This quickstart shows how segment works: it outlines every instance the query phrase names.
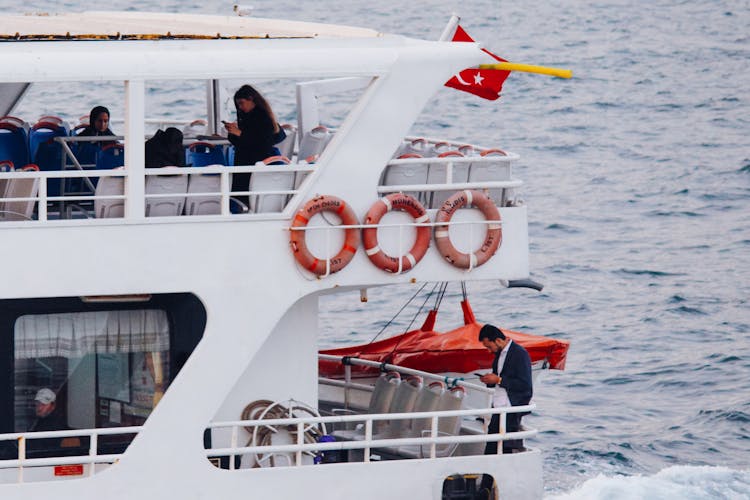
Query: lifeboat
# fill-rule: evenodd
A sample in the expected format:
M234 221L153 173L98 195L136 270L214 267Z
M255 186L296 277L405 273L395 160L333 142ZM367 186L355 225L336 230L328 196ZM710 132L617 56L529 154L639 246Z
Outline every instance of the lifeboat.
M367 344L341 348L321 350L320 354L352 357L400 366L433 373L470 373L491 368L493 356L478 340L479 329L484 325L476 320L468 299L464 299L461 303L464 321L464 325L446 332L434 331L437 310L431 310L420 328L383 340ZM533 366L543 368L563 370L565 366L569 341L513 331L500 327L507 336L524 347L528 351ZM319 376L336 379L344 377L344 366L340 362L324 360L319 360ZM352 377L371 377L378 374L377 368L352 365Z

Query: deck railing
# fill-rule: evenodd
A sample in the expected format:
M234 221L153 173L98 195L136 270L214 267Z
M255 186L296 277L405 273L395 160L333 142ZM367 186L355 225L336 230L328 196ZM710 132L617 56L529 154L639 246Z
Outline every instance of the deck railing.
M83 164L77 159L69 143L113 141L121 140L122 136L75 137L56 137L63 150L60 170L48 171L20 171L0 173L0 181L27 180L38 179L38 191L35 195L6 197L0 191L0 221L10 221L30 223L45 222L54 219L76 218L76 224L83 224L88 219L96 218L91 211L81 210L72 212L64 207L78 207L100 200L122 200L129 203L126 192L99 196L95 194L95 179L107 177L119 177L128 178L128 169L114 170L95 170L93 165ZM240 215L261 219L277 219L285 216L283 212L291 198L299 192L303 176L322 166L303 163L284 165L221 166L217 165L202 167L181 167L179 171L169 172L159 169L145 169L145 176L162 175L212 174L221 176L220 189L203 192L144 194L144 202L150 199L184 197L188 203L191 198L213 196L221 198L221 212L207 217L226 217ZM437 194L469 189L485 190L503 194L496 202L503 207L507 202L507 195L523 184L520 180L510 178L510 164L518 159L518 155L505 152L506 156L429 157L421 158L393 159L386 164L386 169L407 169L419 164L429 164L429 168L439 169L444 177L432 175L429 183L426 176L421 177L413 184L383 181L376 189L381 194L396 192L416 192L427 208L437 208ZM261 190L231 191L230 175L238 173L290 173L294 173L294 182L277 189L268 188ZM235 196L275 196L285 196L282 209L260 213L231 214L230 199ZM14 202L30 202L36 207L35 214L3 219L4 206ZM471 171L477 171L490 164L508 165L496 179L472 180ZM72 179L78 179L87 192L65 193L63 187ZM50 196L47 188L57 182L61 185L60 195ZM468 169L468 174L459 179L453 173L458 166ZM107 219L109 223L125 222L126 216ZM145 218L144 222L164 221L164 217L154 218ZM169 222L185 220L183 215L177 215ZM221 145L228 143L222 139L209 142ZM451 146L460 146L451 142ZM204 215L190 215L200 217Z
M538 431L534 429L526 429L516 432L506 432L506 414L532 411L537 407L533 404L525 406L444 411L351 415L244 420L209 423L208 429L230 428L231 432L230 447L205 449L206 458L229 457L229 469L236 469L236 458L243 455L284 456L290 465L304 466L303 453L308 455L329 451L363 450L362 462L367 463L373 460L372 450L385 450L408 446L419 447L419 458L440 459L440 446L455 448L462 444L498 442L535 437ZM31 468L89 464L86 476L93 476L96 472L95 464L115 464L123 454L98 454L98 436L137 434L143 427L128 427L0 434L0 442L15 442L18 447L18 459L0 460L0 469L15 469L17 473L16 482L23 483L25 470ZM29 440L60 438L89 438L88 454L73 456L53 456L42 458L27 458L27 444ZM500 414L500 433L493 434L446 435L438 431L440 419L457 417L467 419L490 416ZM296 429L296 443L288 444L252 446L239 446L239 428L262 427L268 429ZM362 424L361 437L355 440L343 440L332 442L305 442L305 433L313 426L326 426L331 424ZM429 419L430 425L421 437L396 437L375 435L375 422L405 420ZM498 454L503 454L502 446L498 446Z
M242 455L286 455L287 461L296 466L305 465L301 455L330 451L363 450L362 461L366 463L372 460L371 452L375 449L395 449L406 446L420 446L420 458L436 459L440 457L436 448L440 445L454 447L463 444L497 442L530 438L538 434L537 429L526 429L515 432L506 432L506 415L510 413L529 412L537 407L533 404L524 406L443 411L352 415L247 420L210 423L209 429L231 428L230 447L207 449L207 457L229 457L229 469L236 469L235 458ZM438 431L440 419L455 417L467 419L496 415L500 415L500 432L496 434L445 435ZM290 444L252 446L237 446L239 438L238 428L265 427L276 433L278 429L295 428L296 443ZM311 426L325 426L331 424L362 424L361 439L309 443L305 443L305 433ZM413 419L429 419L430 425L424 437L396 437L374 434L374 426L375 422ZM429 452L423 453L423 446L429 446ZM503 453L502 446L498 446L498 455ZM292 463L291 456L295 457Z
M111 464L116 462L122 454L98 454L99 436L104 436L137 434L143 428L139 426L126 427L34 432L0 434L0 443L15 442L18 450L18 459L0 460L0 469L17 469L17 483L24 483L24 469L32 467L44 467L85 464L89 464L88 475L93 475L95 471L95 464ZM71 456L53 456L41 458L27 458L28 441L43 439L63 439L66 438L89 439L88 454Z

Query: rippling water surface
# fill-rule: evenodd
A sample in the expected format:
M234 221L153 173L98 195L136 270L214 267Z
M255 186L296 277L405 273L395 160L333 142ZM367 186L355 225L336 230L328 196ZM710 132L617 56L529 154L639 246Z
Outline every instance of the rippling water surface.
M746 1L629 1L519 3L478 0L473 2L429 1L402 2L257 0L252 2L259 16L359 25L416 37L437 38L452 11L461 13L466 30L501 56L514 61L573 68L575 76L571 82L515 73L506 82L502 100L492 103L446 89L437 94L413 132L506 148L523 156L515 174L525 181L524 196L529 206L532 276L547 285L542 293L501 289L496 283L470 283L469 293L478 318L511 328L572 340L566 371L550 373L534 392L539 411L528 422L544 431L535 444L544 450L547 494L570 498L750 498L750 303L750 91L750 4ZM369 340L414 291L413 287L370 290L370 302L363 305L354 294L324 298L321 324L326 345ZM52 111L79 117L104 95L114 106L122 96L114 87L104 84L91 88L37 88L17 113L27 117ZM109 0L105 8L227 13L232 5L216 1ZM150 101L169 108L168 116L189 120L204 96L201 84L175 92L151 90ZM57 3L0 1L0 10L42 11L87 8L82 0ZM457 286L443 302L440 327L449 328L460 321ZM292 110L292 93L275 96L281 114ZM407 326L406 317L392 333Z

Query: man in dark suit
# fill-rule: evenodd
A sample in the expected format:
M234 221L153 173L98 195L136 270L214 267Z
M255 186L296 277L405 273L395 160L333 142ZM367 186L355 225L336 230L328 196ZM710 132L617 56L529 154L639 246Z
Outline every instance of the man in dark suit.
M496 391L493 400L493 407L510 406L521 406L529 404L533 394L530 357L525 349L520 345L507 338L501 330L494 326L487 324L480 329L479 339L486 348L495 355L492 367L492 372L480 377L481 381L491 387L495 387ZM522 417L530 412L506 414L506 432L514 432L520 430ZM524 450L523 440L509 440L503 442L503 453L511 453ZM491 417L488 433L499 433L499 427L500 415L496 414ZM497 454L497 442L487 442L484 454Z

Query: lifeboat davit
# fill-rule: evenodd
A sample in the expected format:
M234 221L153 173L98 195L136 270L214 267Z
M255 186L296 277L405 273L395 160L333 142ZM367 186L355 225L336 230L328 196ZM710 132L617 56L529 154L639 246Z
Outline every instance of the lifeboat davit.
M422 327L390 338L368 344L334 349L320 350L321 354L356 357L362 359L392 364L433 373L471 373L477 370L485 370L491 367L493 356L478 340L479 331L484 324L476 321L468 299L461 302L465 325L444 333L434 331L437 310L430 311ZM569 341L513 331L500 327L507 336L524 347L529 353L532 363L540 363L547 368L564 370ZM344 378L344 366L339 362L319 360L319 376L330 378ZM377 374L379 369L353 365L352 375L358 377L369 377Z

